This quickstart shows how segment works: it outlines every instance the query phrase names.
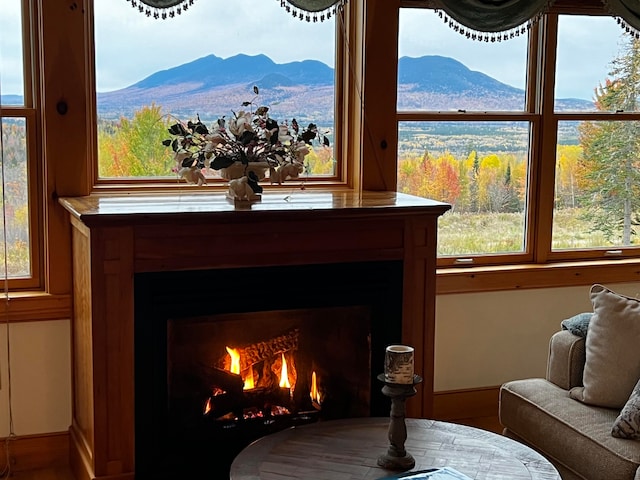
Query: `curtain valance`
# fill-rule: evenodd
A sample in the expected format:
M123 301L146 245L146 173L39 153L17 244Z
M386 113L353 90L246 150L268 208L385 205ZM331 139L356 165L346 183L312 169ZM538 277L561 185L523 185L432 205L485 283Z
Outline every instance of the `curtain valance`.
M446 23L460 33L475 40L494 41L506 40L523 33L545 13L552 7L555 0L431 0L426 3L435 8ZM281 6L293 15L308 21L322 21L330 17L348 1L346 0L274 0L280 2ZM604 8L630 33L640 38L640 0L601 0ZM194 4L195 0L126 0L141 12L153 17L165 19L179 14Z
M340 8L348 1L346 0L278 0L283 8L284 8L294 16L310 21L322 21L329 18ZM148 16L164 19L180 14L195 2L195 0L127 0L132 6Z
M468 37L478 40L493 41L502 41L523 33L545 13L549 11L554 4L554 0L434 0L429 3L434 6L442 18L451 27ZM601 0L605 11L616 17L618 23L630 33L640 37L640 0Z

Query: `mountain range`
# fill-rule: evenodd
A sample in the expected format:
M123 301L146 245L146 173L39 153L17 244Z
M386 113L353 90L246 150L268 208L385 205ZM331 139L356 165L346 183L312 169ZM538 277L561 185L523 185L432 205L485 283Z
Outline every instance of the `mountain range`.
M116 119L123 115L129 116L143 105L160 104L164 111L182 119L189 119L199 115L203 121L211 121L224 115L228 117L242 109L242 102L254 102L254 106L268 105L272 118L285 119L294 116L303 121L332 122L333 115L334 70L322 62L311 60L278 64L265 55L252 56L241 54L224 59L212 54L166 70L159 71L126 88L97 94L98 111L104 119ZM416 58L404 57L399 59L398 108L402 110L422 109L437 110L522 110L524 100L524 91L501 82L483 73L471 70L453 58L430 55ZM565 110L586 110L594 107L592 102L579 99L557 99L558 108ZM260 95L256 97L253 92L253 85L259 86ZM15 104L16 99L3 96L3 102L10 101Z

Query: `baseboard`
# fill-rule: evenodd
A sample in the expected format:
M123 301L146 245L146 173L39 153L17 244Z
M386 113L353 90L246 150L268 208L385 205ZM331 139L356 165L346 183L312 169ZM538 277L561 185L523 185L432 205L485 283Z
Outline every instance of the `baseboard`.
M61 467L69 465L69 436L68 432L61 432L57 433L50 433L38 435L31 435L14 437L9 439L0 439L0 470L5 469L7 445L9 449L9 457L11 464L11 471L15 472L54 467Z
M441 420L455 420L480 417L498 417L498 412L499 392L500 386L440 392L434 393L434 419Z

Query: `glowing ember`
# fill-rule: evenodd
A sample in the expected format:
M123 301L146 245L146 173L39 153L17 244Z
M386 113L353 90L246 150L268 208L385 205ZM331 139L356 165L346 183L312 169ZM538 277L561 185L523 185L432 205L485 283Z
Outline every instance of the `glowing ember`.
M313 403L319 405L321 404L321 398L320 393L317 387L316 371L313 371L312 376L312 380L310 393L310 397Z
M287 363L285 359L284 353L280 355L282 355L282 365L281 369L279 387L284 388L291 388L291 386L288 378L288 374Z
M204 415L208 414L211 410L211 398L208 398L205 405L204 410Z

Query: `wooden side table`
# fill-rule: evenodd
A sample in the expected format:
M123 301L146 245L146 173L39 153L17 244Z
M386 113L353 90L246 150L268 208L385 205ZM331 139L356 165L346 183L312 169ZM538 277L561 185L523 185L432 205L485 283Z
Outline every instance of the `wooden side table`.
M283 480L288 479L311 480L375 480L394 472L377 467L378 455L387 451L389 418L358 418L353 419L328 421L289 429L261 438L244 449L233 461L230 471L230 480ZM415 457L416 464L413 470L447 466L454 468L474 479L493 480L561 480L560 475L550 462L529 447L497 434L472 427L425 419L411 419L406 419L408 436L404 447Z

